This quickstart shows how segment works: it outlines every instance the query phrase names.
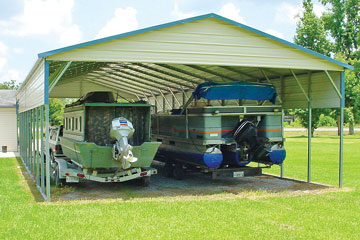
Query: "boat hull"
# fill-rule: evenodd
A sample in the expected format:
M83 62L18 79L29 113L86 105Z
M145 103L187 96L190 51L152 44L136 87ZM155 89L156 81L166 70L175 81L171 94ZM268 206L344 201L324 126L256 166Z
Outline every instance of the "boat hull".
M69 158L75 163L83 168L118 168L121 166L121 162L114 160L112 156L112 146L101 146L94 144L96 143L88 142L76 141L68 138L62 137L60 143L63 150L64 155ZM154 157L161 143L159 142L145 142L139 146L133 146L132 150L133 154L138 160L131 164L131 167L150 167Z

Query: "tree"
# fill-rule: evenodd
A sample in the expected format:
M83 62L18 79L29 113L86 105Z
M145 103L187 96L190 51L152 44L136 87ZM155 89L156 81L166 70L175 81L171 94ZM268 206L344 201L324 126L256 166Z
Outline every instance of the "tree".
M312 109L312 116L311 127L310 132L311 130L311 136L314 136L314 131L319 127L320 123L320 118L322 114L327 115L330 113L329 109ZM306 128L308 128L309 121L308 120L309 113L308 109L295 109L295 112L294 112L297 118L298 119L299 119L302 126Z
M354 123L360 121L359 113L360 103L360 92L359 88L360 80L359 68L360 62L360 2L357 0L321 0L322 4L328 8L327 12L323 14L322 19L323 19L325 28L329 33L332 39L334 39L334 52L338 60L351 64L355 67L354 71L345 70L345 93L346 97L345 106L350 109L354 117L354 121L350 121L350 129L349 133L353 135Z
M64 108L66 103L66 100L64 99L60 99L54 98L56 99L50 99L49 106L49 112L50 124L57 125L62 125L63 121Z
M332 47L330 41L326 37L326 33L323 21L318 17L316 15L313 10L313 5L311 0L303 0L303 5L304 11L297 24L296 34L294 38L294 42L299 45L328 56L330 55L331 47Z
M327 6L328 11L323 14L322 18L324 22L324 26L334 40L334 53L341 53L345 55L346 60L357 58L359 58L360 36L360 2L357 0L321 0L322 5Z
M353 116L353 121L349 121L349 134L354 134L354 126L356 122L360 122L360 116L359 112L360 106L360 60L349 60L350 63L354 66L354 70L352 71L346 70L345 73L345 106L350 109L351 112Z
M0 89L11 90L17 90L20 86L21 85L15 82L17 81L13 80L9 80L11 81L6 81L2 83L0 83Z
M329 56L331 51L331 45L330 41L326 37L326 33L323 22L321 18L317 17L313 10L313 5L311 0L303 0L303 3L302 3L304 11L297 24L296 34L294 38L294 42L299 45L320 53ZM311 135L313 136L315 129L319 127L319 122L321 114L325 114L329 111L325 109L312 109ZM300 120L301 124L306 128L308 128L308 114L309 114L307 109L298 109L294 111L296 116Z

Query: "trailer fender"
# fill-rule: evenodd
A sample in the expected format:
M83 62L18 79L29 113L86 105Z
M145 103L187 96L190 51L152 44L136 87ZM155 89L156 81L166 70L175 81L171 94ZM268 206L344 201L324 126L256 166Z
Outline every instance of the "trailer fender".
M67 171L68 167L68 162L65 160L56 158L58 159L54 160L58 163L59 169L59 178L62 179L66 178L65 173Z

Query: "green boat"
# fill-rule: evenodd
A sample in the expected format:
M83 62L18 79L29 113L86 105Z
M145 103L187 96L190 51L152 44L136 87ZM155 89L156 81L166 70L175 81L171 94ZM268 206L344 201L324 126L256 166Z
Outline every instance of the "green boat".
M150 105L142 102L134 103L117 103L111 92L93 92L88 94L83 98L72 104L65 107L64 114L64 120L63 135L60 139L60 143L65 158L56 159L54 170L58 166L63 169L58 169L58 178L70 182L77 182L79 177L102 182L113 181L123 181L122 177L126 177L127 181L138 177L148 177L152 174L156 174L156 170L149 168L161 143L150 141Z

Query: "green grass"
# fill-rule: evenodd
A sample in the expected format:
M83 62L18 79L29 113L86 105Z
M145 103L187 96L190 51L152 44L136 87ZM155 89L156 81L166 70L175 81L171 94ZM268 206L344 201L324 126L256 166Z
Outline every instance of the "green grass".
M318 182L338 186L339 156L339 138L336 136L316 136L312 140L311 181ZM286 177L290 177L305 180L307 179L307 136L299 136L287 137L285 145L287 152L287 158L284 163L284 173ZM360 171L360 135L353 135L351 136L345 136L344 147L344 158L343 181L343 185L347 187L354 187L360 189L360 179L359 175ZM274 166L267 172L278 175L280 173L280 169L278 166Z
M78 202L78 201L49 203L35 201L34 197L27 184L17 167L18 163L15 159L0 159L0 239L147 239L359 239L360 219L360 140L359 136L346 136L345 143L344 176L344 186L353 188L353 191L318 194L279 196L275 194L269 197L237 198L222 200L182 201L156 201L123 201L113 200ZM338 139L332 136L328 137L322 136L313 139L313 181L333 184L337 184L338 154ZM306 162L307 148L306 137L288 137L286 144L288 152L285 169L286 176L306 179ZM278 173L279 169L274 168L269 172ZM260 191L259 196L266 194Z

